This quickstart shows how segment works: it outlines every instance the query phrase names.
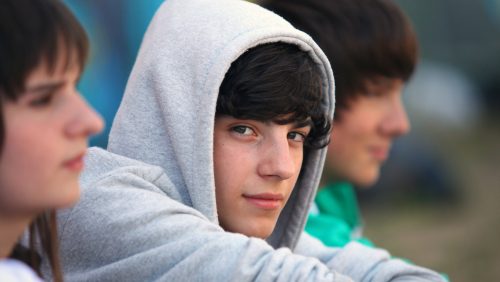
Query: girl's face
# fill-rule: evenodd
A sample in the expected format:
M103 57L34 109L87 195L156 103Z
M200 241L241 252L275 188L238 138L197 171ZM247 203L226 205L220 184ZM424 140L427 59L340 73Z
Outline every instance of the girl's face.
M87 146L88 137L101 131L103 127L103 121L86 103L75 88L80 71L76 64L72 64L68 69L64 68L62 59L53 72L49 72L46 65L42 63L27 77L25 90L16 101L3 100L4 136L3 145L0 155L0 213L7 214L31 214L40 212L46 209L64 207L75 203L79 197L78 177L84 166L83 159Z

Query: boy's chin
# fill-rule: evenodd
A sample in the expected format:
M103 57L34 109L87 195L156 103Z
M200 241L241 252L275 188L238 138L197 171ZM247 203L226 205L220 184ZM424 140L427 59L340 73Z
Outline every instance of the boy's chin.
M322 182L322 186L332 182L347 182L352 184L359 188L366 189L371 188L379 180L380 172L380 167L362 170L358 170L354 172L344 171L344 175L334 174L328 171L329 170L324 171Z
M272 233L276 225L277 224L258 223L260 224L258 224L254 226L245 226L235 231L238 233L243 234L249 237L254 237L264 239L268 238Z
M373 169L364 173L359 175L350 181L351 182L358 187L362 189L368 189L372 187L378 180L380 175L380 170L378 167L377 169Z
M272 233L273 229L274 231L274 226L271 228L259 228L257 231L256 229L252 230L245 230L243 234L249 237L254 237L264 239L268 238Z

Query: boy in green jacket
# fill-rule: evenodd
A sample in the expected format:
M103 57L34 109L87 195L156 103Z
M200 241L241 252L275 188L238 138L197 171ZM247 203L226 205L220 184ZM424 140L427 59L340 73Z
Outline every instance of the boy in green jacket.
M410 127L406 112L401 100L403 87L413 72L417 59L417 39L408 19L394 3L388 0L268 0L262 5L282 16L297 28L311 35L332 62L336 85L336 111L333 123L332 142L329 146L323 177L323 185L315 199L316 206L311 212L305 230L328 246L343 246L354 239L368 245L373 244L361 235L361 220L357 201L353 186L368 187L378 181L380 168L387 158L394 139L408 132Z

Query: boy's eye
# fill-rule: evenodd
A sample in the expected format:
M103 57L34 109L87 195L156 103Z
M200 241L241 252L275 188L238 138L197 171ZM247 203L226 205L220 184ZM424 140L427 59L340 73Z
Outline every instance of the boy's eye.
M30 106L37 107L42 107L47 105L50 104L53 98L53 93L47 93L49 94L44 94L39 96L39 97L32 99L29 103Z
M291 139L293 141L300 142L304 142L306 138L306 135L298 132L292 132L288 133L288 139Z
M370 92L365 92L364 96L367 97L372 98L376 98L383 97L385 93L380 91L368 91Z
M254 132L250 127L239 125L231 128L231 130L242 135L247 135L245 136L253 135Z

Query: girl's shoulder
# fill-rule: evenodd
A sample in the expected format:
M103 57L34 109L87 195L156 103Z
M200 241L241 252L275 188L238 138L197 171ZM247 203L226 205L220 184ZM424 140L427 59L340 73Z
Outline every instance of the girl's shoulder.
M18 282L22 281L31 282L42 282L41 278L28 266L22 262L17 260L11 259L0 259L0 277L3 282Z

